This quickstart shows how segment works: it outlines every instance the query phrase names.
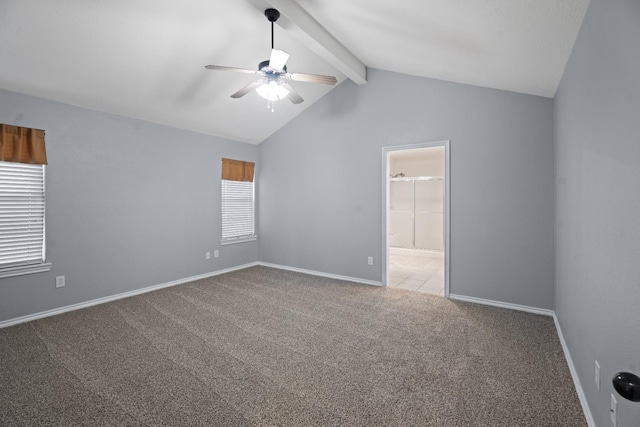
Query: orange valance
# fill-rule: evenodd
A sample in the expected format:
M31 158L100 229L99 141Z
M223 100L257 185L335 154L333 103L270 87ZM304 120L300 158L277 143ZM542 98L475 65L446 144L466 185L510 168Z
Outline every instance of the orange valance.
M255 163L249 162L222 158L222 180L241 181L252 182L254 178Z
M32 164L38 164L47 165L47 160L45 146L45 132L41 130L3 124L0 124L0 161L13 162Z

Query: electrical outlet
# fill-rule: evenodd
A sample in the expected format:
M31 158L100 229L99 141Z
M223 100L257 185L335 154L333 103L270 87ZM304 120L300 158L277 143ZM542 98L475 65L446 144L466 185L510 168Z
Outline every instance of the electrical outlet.
M598 391L602 390L601 389L600 382L600 366L598 362L599 361L595 361L595 382L597 390Z
M205 254L205 259L208 260L211 258L211 253L207 251Z
M368 265L373 265L373 257L369 256L368 259Z
M614 427L617 427L617 402L613 394L611 394L611 404L610 415L612 423Z
M214 258L219 258L219 250L215 250L214 253Z
M65 285L65 276L57 276L56 279L56 288L64 287Z

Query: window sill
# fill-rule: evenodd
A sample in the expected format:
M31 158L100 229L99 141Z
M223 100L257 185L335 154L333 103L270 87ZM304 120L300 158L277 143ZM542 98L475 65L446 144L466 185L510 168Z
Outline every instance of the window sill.
M17 266L2 268L0 268L0 278L4 278L25 275L29 274L40 273L50 271L52 267L52 263L40 263L38 264L33 264Z
M258 236L254 235L255 236L251 236L233 239L223 240L221 240L221 245L229 245L238 243L242 243L257 240Z

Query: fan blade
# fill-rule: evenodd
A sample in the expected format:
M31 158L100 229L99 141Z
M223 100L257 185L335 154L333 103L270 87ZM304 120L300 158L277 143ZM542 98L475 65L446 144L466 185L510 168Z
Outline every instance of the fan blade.
M235 93L230 96L233 98L239 98L245 95L251 91L262 85L264 83L262 79L257 81L253 82L246 86L241 89Z
M248 74L257 74L261 73L259 71L240 68L212 65L208 65L204 68L211 70L230 71L243 73Z
M275 70L281 71L284 67L290 55L290 54L284 51L276 49L272 49L272 50L269 62L269 67Z
M294 81L314 83L319 83L333 85L337 84L337 80L335 77L331 76L318 75L298 73L290 73L286 76Z
M288 97L293 104L298 104L303 102L304 101L302 97L288 84L286 83L282 83L282 86L288 90L289 92Z

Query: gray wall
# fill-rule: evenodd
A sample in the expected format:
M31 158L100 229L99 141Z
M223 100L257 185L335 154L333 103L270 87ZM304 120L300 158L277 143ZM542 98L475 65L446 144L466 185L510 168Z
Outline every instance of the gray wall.
M548 309L553 308L554 232L552 99L464 85L369 69L367 85L358 86L346 81L260 145L260 217L261 235L259 247L261 261L381 282L383 276L382 247L382 147L451 139L451 293ZM374 266L367 266L367 256L374 256Z
M49 165L46 170L46 199L47 259L53 263L51 272L0 279L0 321L218 270L257 261L257 241L220 247L220 158L227 157L256 161L259 150L254 146L4 91L0 91L0 122L45 130ZM66 275L66 288L55 289L56 275ZM205 260L204 253L220 248L220 259Z
M640 375L640 58L638 51L640 36L640 3L636 0L592 0L554 103L557 183L556 198L557 213L556 220L556 313L597 426L610 426L609 414L610 396L613 391L611 379L616 372L627 370ZM627 401L619 396L619 426L636 427L640 424L640 404ZM594 360L600 361L602 376L602 392L597 392L594 380Z

